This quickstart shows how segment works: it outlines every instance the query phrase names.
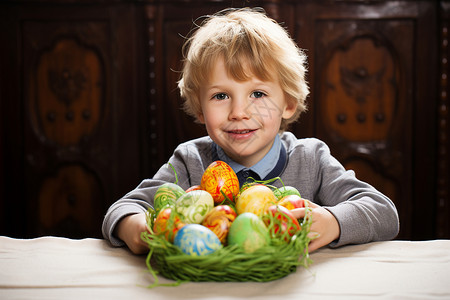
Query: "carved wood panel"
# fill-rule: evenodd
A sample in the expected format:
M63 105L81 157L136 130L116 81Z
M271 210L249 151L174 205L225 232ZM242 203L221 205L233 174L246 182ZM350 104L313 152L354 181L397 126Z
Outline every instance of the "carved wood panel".
M101 237L101 225L104 214L109 205L137 184L141 167L137 162L139 158L137 115L138 100L132 87L140 86L132 81L137 77L137 69L133 64L128 75L124 72L132 62L134 32L128 27L133 16L133 10L126 7L84 6L63 7L46 6L30 7L16 7L8 11L11 31L17 31L19 43L8 43L5 49L14 55L21 77L10 79L11 86L18 87L20 97L6 101L4 106L23 117L9 119L18 125L21 135L8 135L8 155L14 160L14 164L7 163L7 167L21 167L20 171L7 179L15 185L5 187L6 195L15 200L5 202L5 207L12 215L6 216L5 231L12 236L58 235L70 237Z
M397 36L383 37L379 32L391 32L397 29L404 39L411 39L412 26L405 24L406 30L397 22L390 24L386 21L378 21L383 24L372 24L375 22L342 22L330 26L329 22L321 22L317 28L319 36L330 37L327 29L334 26L333 31L342 33L334 40L328 41L318 40L316 50L329 59L318 66L319 81L316 102L316 114L317 134L324 137L337 152L336 154L347 169L354 169L360 178L375 185L401 207L407 207L406 199L410 198L411 183L407 177L402 175L410 172L406 161L411 155L411 126L410 122L411 108L410 97L405 96L405 81L412 83L411 77L400 81L400 68L405 69L401 75L406 76L412 73L407 68L412 65L411 58L404 57L404 65L399 60L399 53L408 53L407 49L394 48L388 41L395 40ZM401 223L407 223L407 210L402 210ZM384 27L381 31L376 31L376 27ZM401 131L404 136L398 136ZM402 142L398 143L400 137Z
M105 92L108 82L108 68L102 60L111 55L107 23L103 22L89 22L77 23L24 21L23 26L24 49L23 53L25 82L24 101L26 112L26 123L25 150L27 154L26 171L31 176L37 176L34 190L27 190L27 198L35 200L30 203L32 210L40 212L30 216L38 233L45 234L58 234L59 231L82 236L97 233L101 222L105 198L101 175L95 170L90 170L89 162L82 162L81 153L88 150L95 160L100 160L105 164L113 159L106 150L109 143L102 144L96 143L96 137L111 103L106 103ZM91 153L95 148L100 153Z

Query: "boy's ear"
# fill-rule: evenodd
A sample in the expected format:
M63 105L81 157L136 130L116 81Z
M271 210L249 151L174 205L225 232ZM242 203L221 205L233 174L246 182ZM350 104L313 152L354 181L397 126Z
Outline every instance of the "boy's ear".
M197 120L202 124L205 124L204 117L203 113L199 113L197 116Z
M297 108L297 101L291 97L287 96L286 99L286 106L283 112L282 117L284 119L288 119L292 117L296 112Z

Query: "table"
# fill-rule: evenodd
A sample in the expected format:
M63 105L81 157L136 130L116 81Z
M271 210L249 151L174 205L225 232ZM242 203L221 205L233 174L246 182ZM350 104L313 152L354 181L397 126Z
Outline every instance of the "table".
M0 299L157 299L281 299L444 299L450 299L450 240L414 241L393 241L347 246L336 249L322 248L311 254L313 263L308 269L300 268L295 272L281 279L265 283L245 282L224 282L184 283L176 287L158 287L151 289L145 288L153 282L153 277L146 271L145 256L135 256L125 248L113 248L107 241L99 239L85 239L77 240L55 237L45 237L23 240L0 236ZM161 277L160 282L166 283L173 282Z

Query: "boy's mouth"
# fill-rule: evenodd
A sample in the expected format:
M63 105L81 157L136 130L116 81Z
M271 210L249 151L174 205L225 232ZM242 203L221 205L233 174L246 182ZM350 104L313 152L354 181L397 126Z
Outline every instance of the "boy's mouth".
M229 130L228 133L235 134L246 134L257 130L253 129L244 129L242 130Z

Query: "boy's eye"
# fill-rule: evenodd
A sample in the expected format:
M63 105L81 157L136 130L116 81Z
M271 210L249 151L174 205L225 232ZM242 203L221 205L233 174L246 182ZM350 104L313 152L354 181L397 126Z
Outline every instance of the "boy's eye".
M215 94L213 97L213 99L220 100L224 100L228 98L227 94L223 93L217 93L219 94Z
M259 91L256 91L252 93L252 96L255 98L261 98L267 95L263 92Z

